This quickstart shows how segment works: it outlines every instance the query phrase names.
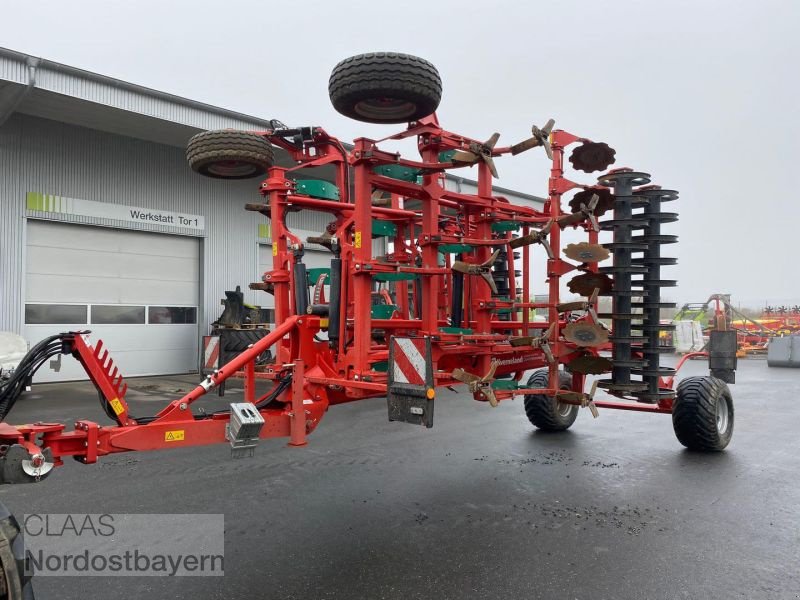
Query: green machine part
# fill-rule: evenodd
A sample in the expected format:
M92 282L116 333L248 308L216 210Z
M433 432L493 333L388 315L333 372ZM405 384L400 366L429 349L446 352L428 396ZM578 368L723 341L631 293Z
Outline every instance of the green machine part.
M379 175L403 181L416 183L420 174L420 170L400 165L387 164L389 165L380 165L373 168L373 172Z
M326 275L326 285L330 282L331 269L323 267L321 268L307 268L307 284L310 286L316 285L317 282L320 276L324 274Z
M397 233L397 226L392 222L383 220L373 219L371 227L371 232L373 237L394 237Z
M296 192L311 197L324 200L339 201L340 195L338 187L332 183L322 180L311 179L305 180L299 179L295 181L296 188Z

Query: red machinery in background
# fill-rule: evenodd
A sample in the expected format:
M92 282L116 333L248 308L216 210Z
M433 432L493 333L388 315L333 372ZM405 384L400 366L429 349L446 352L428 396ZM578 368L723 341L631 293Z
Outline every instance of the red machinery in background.
M264 201L245 206L271 219L273 265L252 288L274 295L276 329L152 417L133 417L125 400L126 386L100 341L92 348L81 331L63 334L37 344L0 395L0 414L7 415L21 386L47 358L58 353L71 354L85 366L113 426L78 420L70 432L61 424L2 425L3 455L0 476L5 482L38 481L68 455L88 464L109 453L230 442L236 454L249 454L259 437L288 437L292 445L302 445L331 405L374 397L387 397L389 419L432 426L437 389L465 383L475 399L493 405L515 396L524 396L527 416L539 429L562 430L571 426L580 408L612 408L672 414L676 435L683 445L700 450L720 450L729 443L733 426L733 403L726 382L732 382L735 359L727 332L719 331L711 348L713 377L688 377L673 389L674 370L660 365L660 318L660 289L675 283L661 278L660 268L676 261L660 254L660 246L677 241L659 228L678 217L660 207L678 194L651 184L648 174L623 168L602 173L596 182L581 183L565 176L567 150L573 171L604 172L616 159L610 147L554 127L552 120L515 145L499 146L499 133L482 142L441 128L436 114L442 83L434 66L414 56L377 52L347 59L335 67L328 87L334 107L343 114L370 123L408 123L402 131L379 141L359 137L350 148L319 127L288 128L276 121L272 129L259 132L215 131L200 133L190 141L186 155L193 170L210 177L233 179L265 176L258 189ZM547 200L542 210L513 203L492 191L496 157L519 154L540 146L551 161ZM244 401L214 413L192 411L194 401L236 374L244 377ZM326 212L331 222L320 235L303 241L292 232L289 217L298 210ZM444 173L469 166L477 167L477 194L466 194L446 189ZM302 259L308 242L330 250L330 269L308 269ZM415 138L420 158L412 160L380 148L383 141ZM561 247L561 230L569 227L585 234L585 241ZM273 145L288 151L296 166L274 167ZM270 348L276 360L266 371L256 373L255 360ZM532 273L531 253L546 253L547 272ZM581 301L561 302L560 291L564 276ZM597 315L597 298L602 295L613 298L613 312ZM276 384L264 395L256 394L256 378L272 379ZM386 255L373 256L373 237L388 239ZM537 280L549 294L546 302L530 302ZM547 309L547 322L532 322L531 309ZM613 241L600 244L600 230L610 230ZM601 375L586 392L587 376ZM609 397L594 398L598 385ZM318 169L320 179L304 178ZM598 265L613 256L610 266Z

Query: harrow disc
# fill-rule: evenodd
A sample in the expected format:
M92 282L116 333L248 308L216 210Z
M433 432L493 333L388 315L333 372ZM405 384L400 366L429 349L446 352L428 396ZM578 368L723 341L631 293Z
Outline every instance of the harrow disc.
M595 263L605 260L610 256L610 252L600 244L591 244L586 242L568 244L564 250L564 255L571 259L584 263Z
M584 374L600 374L608 372L612 370L613 364L610 359L603 357L588 354L578 357L569 363L570 370Z
M594 142L586 141L572 151L569 160L575 169L588 173L605 170L610 165L615 163L615 150L611 148L606 144L601 142Z
M599 289L599 295L609 295L613 287L613 282L611 278L606 275L595 273L587 272L573 278L568 283L568 288L572 293L587 297L591 295L595 289Z
M592 347L599 346L609 341L608 332L602 327L593 323L585 322L575 322L567 325L563 331L564 338L568 341L582 347Z

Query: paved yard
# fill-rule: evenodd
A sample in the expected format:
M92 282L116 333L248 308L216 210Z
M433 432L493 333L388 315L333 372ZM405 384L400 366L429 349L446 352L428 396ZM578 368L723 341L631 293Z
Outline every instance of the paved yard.
M92 467L70 462L41 484L0 488L0 499L15 512L225 513L226 525L225 578L38 578L36 588L38 599L82 598L306 599L453 598L633 599L800 598L800 370L768 369L764 360L741 361L734 393L737 426L731 446L723 453L708 455L686 452L674 437L669 416L605 411L596 421L584 410L572 430L561 434L537 434L525 419L521 401L506 402L496 409L447 392L437 400L436 426L431 430L386 421L385 401L374 400L332 408L306 449L294 449L277 440L263 442L252 460L231 460L226 446L113 456ZM85 384L40 385L13 410L10 421L102 418L94 394ZM134 381L130 398L135 414L148 414L199 378L194 376ZM686 373L703 372L707 363L691 362ZM241 398L241 391L229 390L226 402Z

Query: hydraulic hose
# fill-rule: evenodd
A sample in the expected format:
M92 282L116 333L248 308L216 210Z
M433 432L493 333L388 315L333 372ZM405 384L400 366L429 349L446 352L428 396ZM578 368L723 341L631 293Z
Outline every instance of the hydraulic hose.
M28 382L45 362L56 355L69 352L69 347L65 342L69 340L69 334L59 334L44 339L31 348L27 354L21 360L9 379L5 381L0 381L0 420L4 420L25 388Z

